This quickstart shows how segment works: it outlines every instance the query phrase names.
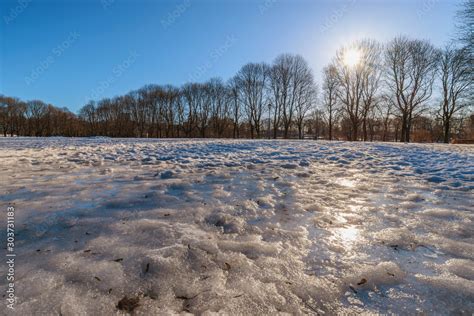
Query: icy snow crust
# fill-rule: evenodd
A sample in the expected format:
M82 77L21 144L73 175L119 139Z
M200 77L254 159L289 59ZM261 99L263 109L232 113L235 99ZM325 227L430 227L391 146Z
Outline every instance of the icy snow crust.
M19 315L106 315L125 312L118 310L117 304L124 296L140 299L134 314L220 313L225 314L296 314L385 313L472 314L474 310L474 147L462 146L294 141L164 140L29 138L23 139L0 139L1 186L2 220L8 203L15 205L17 234L16 292L18 297L15 313ZM0 272L5 275L6 265L2 263Z

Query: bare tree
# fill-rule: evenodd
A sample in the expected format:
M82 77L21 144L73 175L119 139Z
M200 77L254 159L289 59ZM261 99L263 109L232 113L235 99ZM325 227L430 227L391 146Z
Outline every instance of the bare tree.
M185 103L183 97L183 93L181 89L177 92L179 92L178 96L178 100L176 102L177 122L177 137L181 137L181 131L185 132L184 131L183 127L185 122L185 116L186 110Z
M311 112L311 119L309 123L313 136L314 139L317 140L320 138L323 133L325 125L324 114L323 110L319 109L315 109L315 110Z
M23 122L22 118L26 110L26 105L18 99L16 98L0 95L0 127L2 132L5 138L9 133L11 137L15 134L19 134L21 126Z
M335 117L336 116L337 96L338 83L337 76L337 70L334 65L330 65L325 67L323 71L322 100L324 109L325 109L327 119L328 131L328 136L329 140L333 140L333 129Z
M147 127L147 118L149 115L149 100L148 95L149 89L146 87L142 88L142 89L130 92L128 95L128 107L130 112L131 118L135 125L136 131L136 136L140 137L144 137Z
M111 99L106 98L101 100L97 102L96 112L97 120L100 124L101 128L100 131L102 135L113 136L114 132L113 120L112 113L112 108L114 105Z
M170 85L164 86L163 101L163 107L162 114L165 124L165 137L175 137L175 127L177 119L178 112L177 111L177 106L179 99L179 89Z
M299 82L296 85L295 92L295 118L294 120L298 130L298 138L303 140L304 136L304 127L306 118L310 110L314 108L316 104L317 94L317 87L314 81L314 78L311 71L305 62L295 76Z
M96 113L95 102L93 101L89 101L85 106L81 108L79 114L83 121L85 121L88 127L88 135L91 136L95 135L96 131L97 117Z
M198 119L198 112L202 91L202 85L195 83L190 83L185 85L182 89L182 99L186 109L186 117L183 128L185 132L185 137L191 137L196 129L197 131Z
M212 127L216 137L223 137L226 128L228 123L229 110L230 104L230 96L228 92L227 88L220 78L213 78L208 82L209 87L211 106L211 121Z
M240 99L245 109L250 127L251 138L260 138L261 134L261 125L262 117L266 103L266 88L269 72L269 67L264 63L249 63L241 68L236 77L239 88L240 95Z
M21 135L25 128L26 123L25 120L25 113L27 109L27 104L19 99L13 98L13 102L10 102L7 106L7 113L10 120L10 136L12 137L15 135Z
M297 125L299 137L302 137L304 120L311 106L314 105L314 99L315 87L313 75L307 63L304 58L298 55L282 54L276 58L270 70L269 83L269 100L273 109L272 117L273 133L273 138L277 138L278 129L282 124L284 138L288 138L293 123Z
M379 44L372 40L361 40L341 49L336 53L336 57L333 63L338 82L337 96L347 117L351 124L349 139L355 141L359 139L359 130L362 123L364 123L369 111L373 106L375 94L378 88L379 72L378 63Z
M232 137L235 138L239 138L240 136L239 129L240 119L242 115L240 99L239 101L239 94L240 96L239 90L238 79L234 78L232 78L229 82L228 84L229 88L228 87L229 96L231 104L233 125Z
M45 129L45 121L44 119L47 113L47 105L43 102L39 100L32 100L27 103L27 109L26 114L29 119L29 130L30 130L29 134L36 136L42 136Z
M368 141L368 131L369 125L373 125L375 114L376 106L380 99L379 92L382 73L383 68L381 55L382 53L382 46L374 40L366 40L361 43L363 60L364 65L363 70L362 98L363 104L362 122L363 140ZM371 138L373 138L373 131L372 129ZM370 115L373 118L370 120Z
M441 107L439 110L443 126L444 136L443 140L447 144L450 140L451 124L454 115L470 104L467 102L463 102L468 95L472 86L471 60L469 56L469 52L466 48L456 49L451 46L447 46L442 52L440 62L440 71L439 71L442 88L442 97Z
M283 108L284 137L288 138L290 129L292 124L296 123L298 130L298 136L301 140L303 137L303 130L305 117L308 112L315 104L317 90L312 72L307 63L302 56L298 55L293 57L291 88L290 86L291 96L288 106Z
M457 16L458 20L457 25L459 42L465 47L472 58L474 58L474 34L473 30L474 20L474 0L465 0L462 5L461 9L459 11Z
M429 42L418 40L413 40L403 37L398 37L391 41L388 46L385 53L385 59L387 70L386 74L387 76L388 88L391 90L396 106L401 118L401 142L410 142L410 137L413 118L423 112L425 103L432 95L439 53Z
M139 104L138 108L132 107L133 110L131 111L132 119L140 121L142 125L139 129L143 135L144 133L149 137L161 136L163 128L167 129L166 123L166 111L165 107L167 101L165 88L159 85L147 85L138 90ZM130 102L130 98L122 99L122 102L126 103ZM131 100L133 105L136 101ZM141 114L145 114L144 118Z
M116 137L130 137L130 135L134 135L135 131L134 123L131 119L129 110L128 105L131 101L129 95L125 95L113 99L113 105L111 111L111 115L113 119L113 135Z
M4 137L6 137L10 127L9 113L8 108L10 101L14 98L5 97L1 95L0 96L0 126Z
M270 92L269 95L273 110L272 116L273 134L273 138L276 139L282 119L282 115L284 111L287 112L289 107L290 97L290 88L293 74L292 71L294 56L287 54L283 54L276 58L270 70L269 83L269 88Z
M381 118L382 127L382 131L381 140L385 142L389 139L390 128L391 124L394 105L394 103L391 97L384 94L381 98L381 102L378 104L376 108L379 113L379 117Z
M197 101L198 109L197 113L198 119L198 128L200 132L200 135L203 139L207 136L206 132L209 126L211 113L212 93L212 88L210 82L203 84L199 85L198 95Z

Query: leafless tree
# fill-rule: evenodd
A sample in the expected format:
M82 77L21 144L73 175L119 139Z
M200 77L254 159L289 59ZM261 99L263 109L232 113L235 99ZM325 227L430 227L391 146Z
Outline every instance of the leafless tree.
M212 126L215 136L219 137L223 137L227 126L229 122L228 121L230 105L230 97L227 86L223 82L220 78L212 78L208 83L210 96L211 108L211 122Z
M334 65L330 65L325 67L323 71L322 99L323 104L326 114L328 129L328 139L333 141L333 130L334 122L336 114L338 81L337 76L337 70Z
M287 54L283 54L276 58L270 70L269 81L269 96L273 111L272 116L273 134L273 138L276 139L282 119L282 115L284 111L287 112L290 106L291 92L291 85L293 73L292 71L294 56Z
M311 131L315 140L319 139L323 134L325 125L324 115L325 115L323 110L319 109L315 109L315 110L311 112L311 118L310 125Z
M284 137L288 139L290 127L294 122L297 126L298 132L298 138L303 139L304 121L307 114L311 108L316 105L317 89L312 72L307 63L302 56L298 55L293 57L292 79L291 86L291 96L289 106L284 108L283 113Z
M241 68L236 77L239 89L241 103L243 104L250 127L250 134L252 139L256 137L260 139L261 133L261 123L266 104L266 90L269 73L269 66L264 63L249 63Z
M228 84L228 91L231 104L231 108L233 125L232 138L240 138L239 127L240 121L242 114L241 105L239 97L240 93L239 92L239 88L238 79L232 78Z
M42 136L45 129L45 121L44 119L47 113L48 108L46 104L39 100L32 100L27 103L27 108L26 115L29 120L29 128L31 135L36 136Z
M315 92L316 90L313 75L307 63L304 58L298 55L282 54L276 58L270 70L269 81L269 100L273 110L271 114L272 118L273 132L273 138L277 137L279 126L283 125L283 134L284 138L288 138L292 125L296 124L299 137L303 137L303 130L304 120L310 108L314 103Z
M425 103L429 100L432 94L435 77L438 64L439 52L428 42L420 40L412 40L405 37L397 37L389 43L385 53L385 60L387 69L386 76L388 87L391 91L398 111L401 118L401 142L410 142L410 137L413 118L423 112Z
M368 141L368 130L369 125L374 125L369 122L371 115L373 123L377 104L380 100L379 90L383 67L382 66L382 47L378 42L371 40L364 40L361 44L363 68L362 98L363 104L362 122L363 140Z
M9 134L10 136L19 135L20 131L24 124L24 117L27 107L25 103L16 98L0 95L0 124L1 130L5 138Z
M185 121L185 116L186 110L185 103L183 97L183 93L181 89L179 91L178 98L176 102L177 124L177 138L181 137L181 132L182 130L184 134L184 130L183 128Z
M383 94L380 100L381 102L377 105L376 109L378 112L381 119L382 129L381 141L385 141L384 142L389 140L390 126L391 124L394 105L393 99L389 96Z
M209 126L211 113L212 97L212 88L210 82L200 85L197 102L198 108L197 114L198 116L198 128L200 132L200 135L203 139L207 136L206 132Z
M362 123L364 123L363 127L365 128L365 120L369 111L371 110L374 104L374 99L378 88L379 74L378 60L380 47L378 43L372 40L361 40L341 49L337 53L332 66L337 76L338 86L336 90L338 98L347 117L351 124L349 139L355 141L359 139L359 130ZM350 63L348 63L348 55L357 55L357 57Z
M474 23L474 0L465 0L462 5L461 9L459 11L457 16L458 20L457 24L458 36L459 41L468 52L473 59L474 57L474 33L473 29Z
M134 95L129 95L119 101L124 104L132 103L132 107L130 113L133 121L139 121L141 125L138 129L138 132L150 137L160 137L165 125L166 105L166 93L165 88L159 85L147 85L138 90L138 93ZM133 98L138 98L138 100L133 100Z
M317 99L317 87L314 81L314 78L309 68L307 65L302 68L300 72L297 76L301 79L296 88L294 92L295 94L295 118L294 120L298 130L298 138L303 140L304 136L304 128L308 113L315 108Z
M467 48L458 49L448 46L442 52L440 62L440 69L439 73L442 89L442 98L441 107L439 110L443 126L444 136L444 142L447 143L450 141L451 124L454 115L470 104L465 100L473 85L473 79L471 71L472 64Z
M87 123L88 129L88 133L87 133L90 137L95 135L97 120L97 116L95 106L95 102L93 101L89 101L85 106L81 108L79 114L82 120Z
M186 117L183 128L185 132L185 137L191 137L196 129L197 131L198 117L197 115L202 91L201 85L196 83L190 83L185 85L182 89L182 96L183 104L185 104L186 112Z
M164 119L165 125L164 130L165 128L165 137L174 137L177 132L176 123L178 115L177 109L180 97L180 93L179 89L170 85L164 86L164 95L162 115Z

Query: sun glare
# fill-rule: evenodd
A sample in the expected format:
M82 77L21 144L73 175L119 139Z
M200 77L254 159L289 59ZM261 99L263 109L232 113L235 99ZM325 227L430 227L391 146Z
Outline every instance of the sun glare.
M352 247L353 243L355 243L359 237L359 230L353 226L349 226L349 227L340 228L335 231L339 240L342 241L345 246L349 248Z
M345 65L349 67L354 67L358 65L360 63L361 59L361 51L355 48L350 48L345 51L343 59Z

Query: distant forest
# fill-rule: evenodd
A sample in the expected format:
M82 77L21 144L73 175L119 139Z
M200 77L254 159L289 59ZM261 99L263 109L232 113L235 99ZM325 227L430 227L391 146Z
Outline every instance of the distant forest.
M121 96L88 102L77 114L38 100L24 101L11 97L0 95L0 131L5 136L86 136L176 138L184 137L247 138L303 138L358 141L449 142L453 139L474 139L473 47L474 1L469 0L459 13L458 40L442 48L434 47L429 41L400 37L383 44L369 39L361 40L339 49L330 64L325 67L321 84L316 84L313 73L305 59L298 55L282 54L271 63L251 63L244 65L236 75L226 82L218 77L203 83L189 83L179 87L168 85L148 85Z

